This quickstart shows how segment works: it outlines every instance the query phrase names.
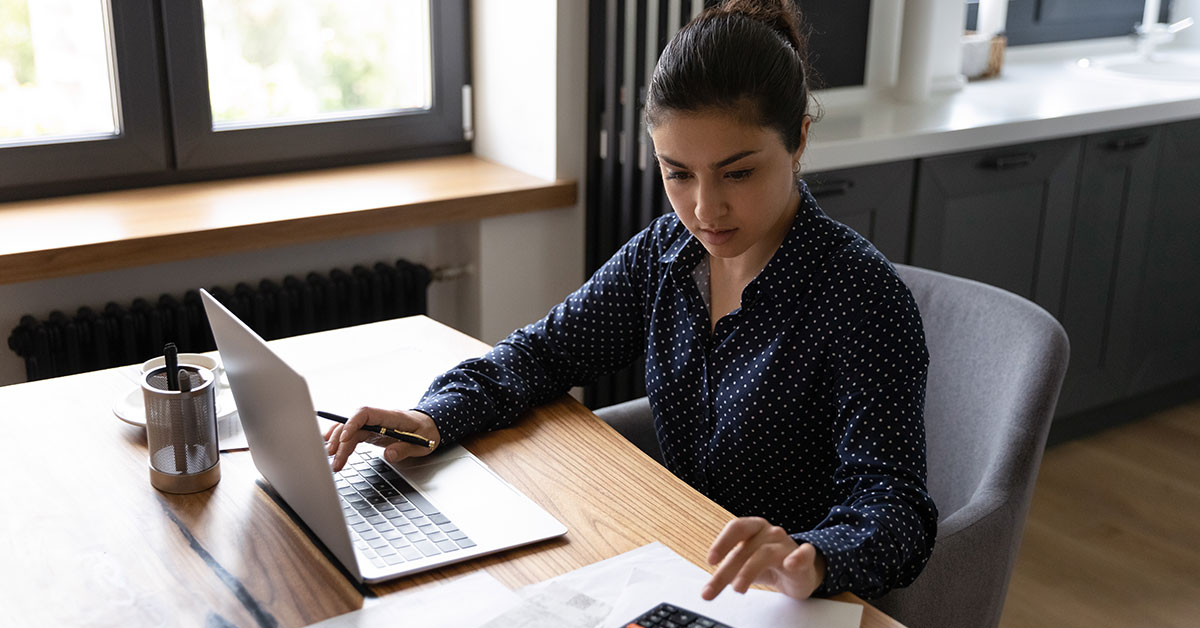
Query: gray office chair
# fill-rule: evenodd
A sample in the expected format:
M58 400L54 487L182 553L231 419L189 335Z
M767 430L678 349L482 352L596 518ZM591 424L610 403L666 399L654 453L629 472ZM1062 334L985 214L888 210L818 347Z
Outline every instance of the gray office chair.
M929 490L939 509L940 518L936 546L927 567L912 586L894 591L872 603L911 628L993 628L998 625L1043 449L1068 359L1068 339L1060 324L1042 308L1019 296L985 284L924 269L897 265L898 272L912 291L921 313L931 358L925 407ZM600 409L597 413L650 455L661 461L647 400L642 399Z

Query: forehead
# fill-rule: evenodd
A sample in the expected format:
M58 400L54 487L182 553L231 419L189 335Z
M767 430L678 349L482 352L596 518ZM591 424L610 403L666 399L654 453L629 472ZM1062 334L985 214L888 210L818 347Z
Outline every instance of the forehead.
M656 153L689 164L706 164L742 151L756 151L769 154L776 151L786 154L786 149L777 132L731 112L719 111L702 111L698 112L671 112L664 114L650 132Z

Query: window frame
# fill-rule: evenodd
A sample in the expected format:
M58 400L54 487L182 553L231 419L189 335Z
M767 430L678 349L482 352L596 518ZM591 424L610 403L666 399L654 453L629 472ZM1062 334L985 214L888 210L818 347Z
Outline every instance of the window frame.
M221 131L212 130L201 0L108 0L111 19L111 46L117 79L116 102L119 132L114 136L65 138L0 147L0 202L92 192L465 153L471 152L471 141L465 134L464 100L470 81L470 30L468 0L430 0L431 58L433 69L432 109L369 117Z
M468 84L468 37L466 0L429 0L433 75L432 105L429 110L338 120L306 122L214 131L208 87L208 72L201 0L163 0L162 14L172 131L177 169L184 170L316 160L366 154L378 155L381 159L464 152L470 149L464 131L462 86Z
M52 139L42 142L0 147L0 189L42 185L67 181L121 176L160 171L169 166L163 115L155 8L156 0L108 0L111 23L112 66L116 75L116 95L114 105L118 122L118 134L108 136Z

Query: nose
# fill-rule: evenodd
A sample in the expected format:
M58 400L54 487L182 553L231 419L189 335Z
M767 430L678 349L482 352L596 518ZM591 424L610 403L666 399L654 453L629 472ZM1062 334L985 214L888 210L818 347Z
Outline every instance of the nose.
M698 186L696 197L695 216L702 225L714 225L727 211L727 206L719 186L709 182L701 181Z

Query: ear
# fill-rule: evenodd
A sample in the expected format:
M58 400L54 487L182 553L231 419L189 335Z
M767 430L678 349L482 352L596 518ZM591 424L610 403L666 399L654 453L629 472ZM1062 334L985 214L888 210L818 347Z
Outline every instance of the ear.
M806 148L810 125L812 121L812 117L806 114L803 118L802 127L801 141L799 146L792 156L793 161L799 161Z

